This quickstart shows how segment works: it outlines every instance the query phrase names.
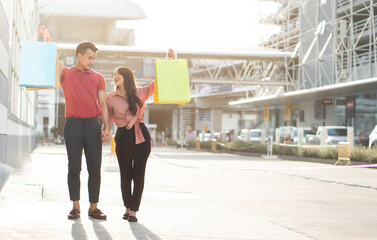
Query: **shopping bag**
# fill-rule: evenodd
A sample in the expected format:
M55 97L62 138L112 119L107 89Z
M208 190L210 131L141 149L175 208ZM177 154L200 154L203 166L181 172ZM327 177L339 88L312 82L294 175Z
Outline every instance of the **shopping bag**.
M154 103L161 104L183 104L187 103L191 101L190 89L188 69L186 60L155 60L155 84L154 99Z
M36 90L43 89L56 88L60 87L60 83L58 67L56 63L56 43L52 42L23 42L22 46L21 57L20 70L19 85L22 87L26 87L27 90Z

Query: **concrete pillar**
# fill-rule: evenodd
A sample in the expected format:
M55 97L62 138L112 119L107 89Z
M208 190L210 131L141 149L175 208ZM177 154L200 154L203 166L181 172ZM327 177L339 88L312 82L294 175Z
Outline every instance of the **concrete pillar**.
M240 126L240 124L238 124L236 129L234 129L234 136L236 140L238 136L238 135L245 126ZM241 120L245 120L245 111L241 111L240 114L240 122L245 122Z
M244 122L245 121L241 121L245 119L245 111L241 111L240 114L240 122ZM242 126L238 125L238 129L240 129L240 130L246 127L244 126Z
M241 120L245 118L245 111L241 111L240 116L241 114L241 119L240 117Z
M350 148L353 148L354 136L354 128L352 127L347 127L347 141L349 142L350 146Z
M261 129L261 142L259 143L264 144L266 143L265 138L266 140L266 130L265 129Z
M326 145L327 131L328 130L324 127L323 126L321 133L320 145Z
M188 132L186 129L184 132L184 140L187 141L188 141Z
M240 130L236 129L234 131L234 136L233 141L238 141L239 131Z
M144 122L147 124L149 124L149 108L145 108L144 113Z
M221 132L221 136L222 142L225 142L227 140L226 137L226 132L224 130Z
M178 113L178 129L179 131L183 130L183 108L179 108Z
M212 139L211 142L211 151L212 153L216 153L217 152L216 149L216 141L217 143L216 139Z
M251 142L250 139L251 141L250 137L251 139L251 132L249 128L246 135L246 142Z
M275 130L275 135L276 139L275 140L278 145L280 142L280 130L281 129L277 128Z
M178 130L179 129L178 122L178 109L174 109L172 112L172 136L173 140L177 140Z
M298 131L298 145L302 145L303 143L304 135L303 128L299 127L297 131Z
M195 108L194 113L194 129L198 131L202 129L199 129L198 123L199 109Z
M223 110L221 109L212 109L211 112L212 131L217 132L221 132L222 130L222 118Z

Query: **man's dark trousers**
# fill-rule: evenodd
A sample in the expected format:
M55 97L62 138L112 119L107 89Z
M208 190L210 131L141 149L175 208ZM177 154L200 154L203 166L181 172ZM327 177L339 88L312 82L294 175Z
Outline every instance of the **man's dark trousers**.
M67 117L64 128L64 135L68 157L68 183L70 198L70 200L75 201L80 200L80 176L82 161L82 150L84 149L87 164L87 168L89 175L88 183L89 199L89 203L97 203L99 199L101 176L100 172L102 152L101 131L101 124L97 118L75 118Z

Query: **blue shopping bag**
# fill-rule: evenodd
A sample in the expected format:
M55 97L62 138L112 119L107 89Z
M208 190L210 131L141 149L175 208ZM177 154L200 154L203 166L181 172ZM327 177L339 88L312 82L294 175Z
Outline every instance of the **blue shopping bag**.
M21 60L20 69L19 85L23 87L27 87L29 89L54 88L59 87L59 83L58 76L56 69L56 51L57 53L56 43L52 42L22 42Z

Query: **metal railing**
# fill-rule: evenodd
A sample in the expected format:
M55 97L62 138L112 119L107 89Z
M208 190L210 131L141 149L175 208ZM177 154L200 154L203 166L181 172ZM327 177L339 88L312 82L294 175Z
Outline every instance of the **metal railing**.
M285 33L285 32L294 30L295 29L299 28L300 25L299 24L298 17L291 19L290 21L286 23L281 26L281 33Z
M339 7L349 5L350 4L350 0L338 0L337 3L338 8Z
M366 24L369 19L370 18L366 18L353 24L353 30L354 34L358 34L364 31L370 30L371 24ZM375 16L374 19L373 23L377 28L377 16Z
M370 48L374 45L369 43L358 47L354 49L354 51L347 50L340 52L337 56L337 61L341 63L336 65L338 70L342 69L346 69L350 66L351 68L357 66L364 65L362 64L374 63L376 59L376 55L374 51L370 51ZM355 52L359 50L359 53Z

